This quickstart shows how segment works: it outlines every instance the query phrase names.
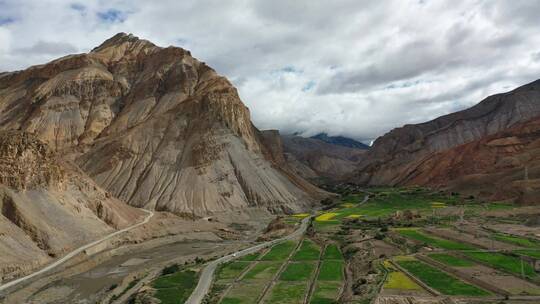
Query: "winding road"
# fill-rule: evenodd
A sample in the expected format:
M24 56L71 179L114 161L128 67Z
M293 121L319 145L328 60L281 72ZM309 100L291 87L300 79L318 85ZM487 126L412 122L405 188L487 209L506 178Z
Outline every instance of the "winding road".
M68 254L51 264L47 266L40 270L2 285L0 285L0 292L1 292L20 283L42 274L48 271L57 267L72 258L88 249L120 234L138 227L145 224L149 222L152 217L154 216L154 212L144 209L140 209L148 214L142 222L136 224L123 229L117 231L97 240L93 242L78 248L72 251Z
M198 283L191 295L185 303L186 304L200 304L205 296L209 291L214 275L214 273L218 265L225 263L242 256L257 252L262 249L283 241L292 239L301 236L306 231L308 223L311 217L307 217L302 220L301 226L296 231L285 237L271 241L265 242L222 257L207 264L207 266L203 269Z

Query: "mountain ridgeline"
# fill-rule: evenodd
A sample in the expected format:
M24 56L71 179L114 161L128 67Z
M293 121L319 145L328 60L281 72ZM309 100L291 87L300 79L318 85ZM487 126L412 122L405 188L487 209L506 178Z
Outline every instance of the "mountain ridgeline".
M354 173L346 178L365 185L423 185L469 193L490 200L512 200L524 203L540 203L540 80L539 80L506 93L490 96L471 108L437 118L429 122L397 128L378 138L362 160Z
M247 207L260 207L276 210L301 210L322 193L318 189L265 158L267 148L262 144L260 136L250 121L250 114L230 82L205 64L193 58L188 51L175 47L160 48L148 41L122 33L111 38L87 54L72 55L19 72L3 74L0 80L0 127L5 130L17 130L34 134L56 152L64 154L100 185L119 199L137 207L181 213L203 214Z

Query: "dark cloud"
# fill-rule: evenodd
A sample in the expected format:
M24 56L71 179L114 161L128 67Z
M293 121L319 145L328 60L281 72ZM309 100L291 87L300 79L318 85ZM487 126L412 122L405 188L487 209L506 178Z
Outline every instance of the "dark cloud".
M107 9L109 10L101 11L97 12L97 15L100 20L104 22L111 23L119 22L123 22L125 21L127 17L127 13L117 9Z
M20 48L16 50L22 54L31 55L35 54L46 55L62 55L67 54L74 53L78 51L77 47L69 43L65 42L59 42L43 41L39 40L33 45L29 47Z

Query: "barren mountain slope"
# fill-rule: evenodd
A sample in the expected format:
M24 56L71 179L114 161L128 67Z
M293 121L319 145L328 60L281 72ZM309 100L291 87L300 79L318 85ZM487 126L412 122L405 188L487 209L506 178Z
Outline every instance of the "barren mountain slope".
M338 180L351 173L359 163L366 151L365 149L353 148L335 144L328 143L315 138L308 138L297 136L282 136L283 145L286 159L290 166L294 168L295 172L307 179L327 178Z
M144 213L111 197L89 178L72 166L55 158L46 145L30 134L13 131L2 131L0 137L0 278L9 278L48 262L51 257L55 257L121 228L134 224L143 219Z
M493 199L515 199L529 202L531 196L538 198L533 181L538 177L536 167L538 131L536 131L540 114L540 81L536 81L507 93L490 96L475 106L465 110L444 116L428 122L416 125L409 125L395 129L376 140L373 146L361 162L360 169L355 172L354 177L358 182L373 185L399 185L408 184L429 185L465 191ZM526 189L523 183L525 167L530 171Z
M411 172L404 184L416 184L429 185L437 187L446 187L453 190L457 190L492 200L516 199L520 203L528 204L540 202L540 116L530 121L519 124L511 128L469 143L431 155Z
M188 51L174 47L162 48L131 35L117 34L89 53L69 56L19 72L5 74L0 77L0 126L5 129L17 129L33 133L56 150L72 158L89 175L118 198L135 206L181 213L203 214L253 206L274 210L300 210L321 194L315 187L299 187L298 177L290 178L266 158L259 134L251 124L249 111L240 100L233 85L205 64L193 58Z

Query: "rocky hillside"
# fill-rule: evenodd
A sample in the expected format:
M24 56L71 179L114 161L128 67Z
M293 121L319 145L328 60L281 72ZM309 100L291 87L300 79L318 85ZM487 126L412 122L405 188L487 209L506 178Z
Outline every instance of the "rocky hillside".
M116 230L136 223L144 218L144 213L117 200L112 197L81 172L68 164L57 159L54 154L45 144L32 135L16 131L2 131L0 135L0 212L0 281L27 271L37 266L48 262L53 258Z
M349 147L339 144L335 144L314 138L308 138L297 136L282 136L283 148L287 162L294 170L298 174L305 178L313 181L322 180L338 180L351 173L358 164L366 152L363 148L357 148Z
M535 143L538 133L524 130L534 129L535 121L540 115L540 81L536 81L506 93L490 96L475 106L465 110L444 116L422 124L410 125L395 129L377 139L363 160L354 176L357 181L364 184L379 185L428 184L455 189L464 189L466 183L460 182L471 178L477 182L476 186L482 196L496 198L501 196L495 186L489 186L497 171L500 181L510 182L518 187L519 181L524 179L524 169L536 156ZM513 188L511 198L518 198L520 190ZM532 167L529 174L529 180L536 178ZM483 179L484 174L492 175Z
M175 47L162 48L142 39L122 33L111 38L89 53L67 56L44 65L32 67L23 71L0 75L0 128L6 130L18 130L34 134L55 151L71 159L102 187L121 200L138 207L184 213L204 214L248 207L259 207L271 210L300 210L321 195L320 191L271 160L259 132L251 124L249 111L241 101L236 90L230 82L205 64L192 57L189 51Z

